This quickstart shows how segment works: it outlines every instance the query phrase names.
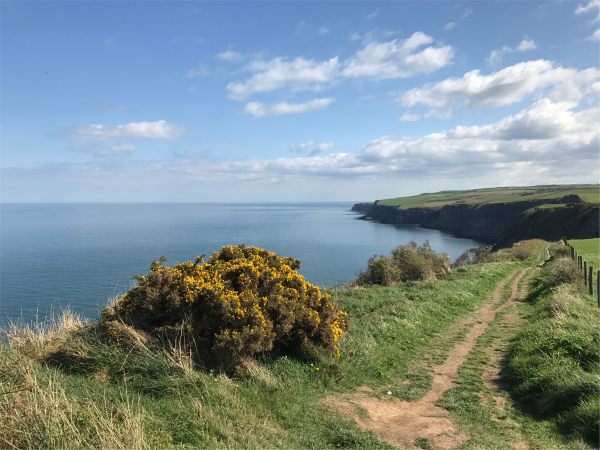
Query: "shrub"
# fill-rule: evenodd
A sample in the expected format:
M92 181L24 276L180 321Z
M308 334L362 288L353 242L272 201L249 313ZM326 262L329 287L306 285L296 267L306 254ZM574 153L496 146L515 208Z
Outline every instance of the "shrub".
M400 279L400 272L393 259L388 256L380 255L371 257L368 262L368 267L366 271L360 273L357 280L357 284L362 285L374 285L372 284L387 286L397 283Z
M168 331L169 327L175 327L190 334L198 348L202 348L221 365L237 364L243 357L270 351L284 352L294 347L312 342L336 354L339 340L347 328L347 316L318 287L307 282L297 271L301 262L293 258L283 258L265 249L243 246L225 246L204 263L199 260L180 263L172 267L164 266L164 260L152 262L149 275L138 278L138 285L120 298L114 305L103 312L102 323L118 320L147 331Z
M577 281L580 277L580 272L576 263L572 259L568 258L559 258L553 266L550 272L551 280L552 284L557 285L563 283L572 283Z
M512 256L518 260L523 261L529 258L538 248L544 241L537 239L532 239L519 242L513 245L511 252Z
M487 262L490 258L492 247L488 245L483 245L478 247L469 249L462 253L455 261L452 265L452 267L460 267L465 265L482 263Z
M565 245L561 242L555 242L557 243L553 243L549 246L549 250L551 254L551 255L557 258L570 256L570 248Z
M399 246L392 251L391 256L379 256L373 257L369 260L367 270L359 274L356 283L360 285L376 284L381 285L389 285L401 282L439 278L444 276L451 271L448 265L449 259L446 254L434 252L426 240L420 247L414 242Z

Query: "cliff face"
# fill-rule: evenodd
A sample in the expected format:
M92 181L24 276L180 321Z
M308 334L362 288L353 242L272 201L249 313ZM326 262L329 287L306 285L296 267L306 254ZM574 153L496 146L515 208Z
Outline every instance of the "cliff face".
M437 229L449 232L457 236L470 238L489 243L502 243L506 245L521 239L536 237L550 239L592 237L598 237L598 206L580 203L554 208L529 210L541 204L558 203L575 200L574 198L543 200L477 205L460 204L448 205L438 208L414 208L402 209L392 206L380 205L376 203L354 205L353 210L364 214L364 218L392 224L417 224L427 228ZM582 201L577 196L576 200Z
M498 246L506 246L521 240L539 237L551 241L555 241L562 238L573 239L583 239L600 237L600 209L597 205L587 204L575 204L557 208L545 209L535 209L524 213L498 243Z

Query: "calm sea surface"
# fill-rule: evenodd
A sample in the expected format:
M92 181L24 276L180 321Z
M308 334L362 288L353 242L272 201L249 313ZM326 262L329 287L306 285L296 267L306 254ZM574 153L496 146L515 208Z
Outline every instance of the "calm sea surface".
M267 248L280 254L299 258L302 262L301 272L309 281L323 285L332 285L347 282L365 268L368 258L374 254L387 253L395 246L412 240L420 242L428 239L434 249L445 252L454 258L468 248L479 245L475 241L456 238L438 231L409 227L399 227L358 220L356 214L350 212L351 203L295 203L291 204L78 204L0 205L0 324L12 319L30 320L69 305L77 311L93 318L109 298L130 288L132 274L146 274L151 261L165 255L170 263L192 259L197 255L210 254L226 244L251 244Z

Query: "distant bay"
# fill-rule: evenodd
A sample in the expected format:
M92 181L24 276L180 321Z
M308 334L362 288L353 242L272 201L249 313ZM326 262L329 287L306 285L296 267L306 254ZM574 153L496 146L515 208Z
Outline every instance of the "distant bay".
M355 219L359 216L351 211L352 203L231 204L0 204L0 324L14 319L29 321L68 306L87 317L95 317L110 297L124 292L131 286L132 274L146 274L151 261L165 255L168 264L191 259L198 255L208 255L227 244L246 244L260 246L286 256L294 256L302 261L301 273L310 281L322 285L334 285L348 282L364 269L370 255L387 253L397 245L411 241L422 242L427 239L435 250L445 252L454 259L466 249L479 245L476 241L456 238L439 231L406 226L400 227Z

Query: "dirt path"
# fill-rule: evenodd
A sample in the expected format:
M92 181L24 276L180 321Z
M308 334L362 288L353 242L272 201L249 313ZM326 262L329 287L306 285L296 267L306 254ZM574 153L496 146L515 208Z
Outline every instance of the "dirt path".
M448 417L448 411L436 405L446 391L453 387L460 367L465 361L469 353L494 319L497 313L507 307L519 297L519 282L531 268L524 268L510 275L499 283L491 297L473 316L473 325L464 339L451 350L447 359L441 364L432 367L433 374L432 387L419 401L411 402L390 398L375 398L364 392L326 397L324 401L329 406L354 419L361 428L372 431L385 441L403 448L417 448L417 439L425 439L436 449L451 449L469 440ZM503 290L512 277L511 296L506 302L500 304Z

